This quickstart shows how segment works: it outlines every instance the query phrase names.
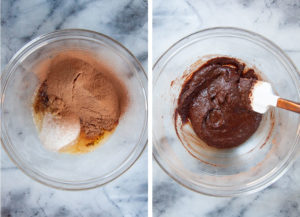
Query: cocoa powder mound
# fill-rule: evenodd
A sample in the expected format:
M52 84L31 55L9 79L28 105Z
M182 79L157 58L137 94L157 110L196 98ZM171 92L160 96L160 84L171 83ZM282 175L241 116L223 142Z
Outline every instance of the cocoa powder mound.
M38 92L37 99L39 103L35 103L35 110L42 110L50 112L61 117L72 115L75 118L79 118L81 129L87 139L94 139L101 135L106 131L112 130L118 122L121 113L120 96L118 93L118 86L117 88L109 75L108 77L105 73L98 70L90 64L81 59L74 57L70 57L59 60L53 61L48 70L46 77L41 86Z

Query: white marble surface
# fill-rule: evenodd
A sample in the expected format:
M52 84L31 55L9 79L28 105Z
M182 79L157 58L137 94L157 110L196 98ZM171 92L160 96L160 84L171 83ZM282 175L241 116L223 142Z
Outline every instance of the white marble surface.
M2 69L16 51L27 42L41 34L64 28L81 28L93 30L109 35L123 44L141 61L145 69L147 69L147 2L143 0L125 0L121 1L115 0L108 1L100 0L68 0L64 1L56 0L3 0L1 4L1 17L2 37L1 42L2 52L1 63ZM119 178L103 187L92 190L75 192L70 192L53 189L40 184L32 180L15 167L4 151L1 149L1 199L2 217L29 217L33 216L44 217L94 217L98 216L105 217L147 217L147 151L145 151L135 165Z
M270 39L282 48L294 62L296 66L300 69L300 1L298 0L222 0L173 0L172 2L163 0L153 0L153 63L157 60L162 53L174 43L186 35L205 28L220 26L230 26L244 28L261 34ZM279 217L300 217L300 159L298 159L286 174L274 184L261 192L241 197L229 198L218 198L206 196L193 192L178 184L162 171L159 167L156 162L153 162L153 217L176 217L180 216L195 217Z

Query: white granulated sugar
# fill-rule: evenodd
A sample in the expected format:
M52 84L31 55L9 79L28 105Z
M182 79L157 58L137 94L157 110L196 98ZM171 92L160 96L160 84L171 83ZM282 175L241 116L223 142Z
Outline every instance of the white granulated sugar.
M77 139L79 135L80 131L80 124L79 120L66 121L66 119L62 118L56 117L49 113L48 113L44 115L44 116L40 133L40 138L45 147L49 150L53 151L57 151L64 147L69 145L75 142Z

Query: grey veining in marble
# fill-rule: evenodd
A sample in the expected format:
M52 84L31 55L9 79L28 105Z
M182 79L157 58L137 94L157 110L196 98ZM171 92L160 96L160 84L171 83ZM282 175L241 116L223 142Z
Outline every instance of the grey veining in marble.
M69 0L65 1L55 0L11 0L7 1L2 1L2 17L1 21L2 31L2 39L1 44L4 49L2 51L2 67L6 64L13 54L27 42L39 35L60 29L71 28L83 28L97 31L110 36L119 41L134 53L143 64L146 69L147 57L147 1L143 0L125 0L121 1L115 0L110 1L104 0Z
M131 51L141 62L145 69L147 69L147 1L143 0L68 0L64 1L56 0L2 0L1 5L1 49L1 65L2 69L13 55L26 43L39 35L60 29L71 28L82 28L96 31L110 36L119 41ZM135 165L119 178L103 187L87 191L71 192L52 189L34 181L18 170L2 149L1 153L1 211L2 217L29 217L33 216L42 217L94 217L98 216L105 217L147 217L147 151L145 151Z
M230 26L244 28L258 33L270 39L286 51L287 55L292 59L298 69L300 69L300 0L287 0L285 1L275 0L173 0L172 2L163 0L153 0L153 61L155 62L164 51L181 38L189 34L205 28L220 26ZM272 185L261 192L241 197L229 198L218 198L206 196L193 192L180 185L173 180L158 166L156 162L153 162L153 217L177 217L181 216L194 217L300 217L300 159L298 159L284 176Z

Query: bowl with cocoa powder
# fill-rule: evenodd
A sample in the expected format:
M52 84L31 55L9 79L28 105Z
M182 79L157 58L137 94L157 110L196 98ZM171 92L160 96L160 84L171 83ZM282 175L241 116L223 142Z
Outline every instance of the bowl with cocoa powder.
M147 138L146 134L147 124L147 98L146 93L147 77L140 63L127 49L118 42L102 34L86 30L72 29L58 31L41 36L31 41L18 51L8 64L1 78L2 86L2 145L10 157L22 171L34 179L44 184L57 188L71 190L79 190L97 187L109 182L124 173L138 159L145 147Z

